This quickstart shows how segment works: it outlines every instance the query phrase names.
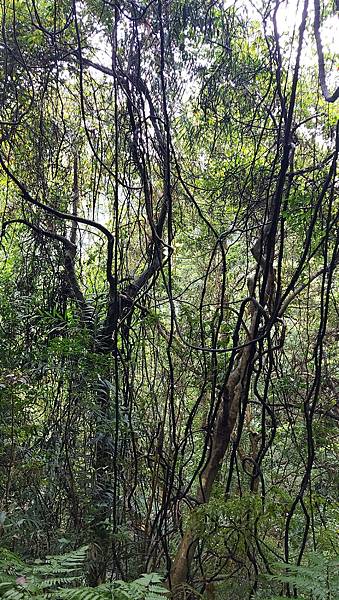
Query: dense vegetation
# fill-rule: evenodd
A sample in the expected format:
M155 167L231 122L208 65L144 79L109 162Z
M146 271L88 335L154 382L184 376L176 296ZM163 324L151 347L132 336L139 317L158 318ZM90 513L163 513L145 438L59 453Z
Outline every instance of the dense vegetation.
M275 0L1 0L0 191L1 236L0 259L0 598L143 599L177 598L232 599L291 597L338 599L338 349L338 289L335 270L339 260L337 167L339 144L335 59L329 39L335 27L335 1Z

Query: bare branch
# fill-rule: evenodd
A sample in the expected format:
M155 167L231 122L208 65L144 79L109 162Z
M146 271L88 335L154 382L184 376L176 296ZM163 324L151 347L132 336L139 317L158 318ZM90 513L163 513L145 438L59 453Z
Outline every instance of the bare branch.
M320 0L314 0L314 30L316 42L318 58L319 74L319 79L323 95L326 101L330 103L334 103L338 99L339 95L339 85L333 94L331 95L328 89L326 81L324 56L320 32Z

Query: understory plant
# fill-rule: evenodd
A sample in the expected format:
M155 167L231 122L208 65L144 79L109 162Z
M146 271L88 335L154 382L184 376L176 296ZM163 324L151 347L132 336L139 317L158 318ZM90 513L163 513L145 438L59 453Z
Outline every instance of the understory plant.
M85 546L66 554L46 557L46 561L36 560L29 565L17 555L5 549L0 551L0 597L9 600L23 600L27 598L62 600L107 600L159 600L166 597L166 589L161 585L162 577L155 573L144 574L136 580L129 582L117 580L102 584L94 588L85 586L85 572L88 548Z

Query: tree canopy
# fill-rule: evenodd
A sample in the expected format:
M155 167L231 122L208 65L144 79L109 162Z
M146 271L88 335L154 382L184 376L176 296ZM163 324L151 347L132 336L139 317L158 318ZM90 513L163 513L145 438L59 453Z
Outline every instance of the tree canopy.
M211 599L337 598L338 537L338 288L335 271L339 261L337 164L339 148L337 55L335 51L336 3L331 0L52 0L1 0L0 71L0 212L1 216L0 279L0 598L138 598Z

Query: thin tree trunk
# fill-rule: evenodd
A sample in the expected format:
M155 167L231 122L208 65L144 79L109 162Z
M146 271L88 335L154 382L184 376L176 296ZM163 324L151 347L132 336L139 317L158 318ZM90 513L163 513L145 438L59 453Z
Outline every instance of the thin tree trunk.
M199 504L208 503L213 486L218 474L226 452L236 423L243 391L246 387L248 368L253 352L252 347L249 343L243 350L238 364L229 375L224 391L220 408L216 418L216 422L211 444L210 454L206 465L201 473L200 482L197 492L197 497ZM169 584L174 593L175 597L180 597L182 587L186 582L198 542L198 537L193 527L189 527L185 532L178 549L169 576ZM257 312L252 318L252 324L250 335L253 340L257 317Z

